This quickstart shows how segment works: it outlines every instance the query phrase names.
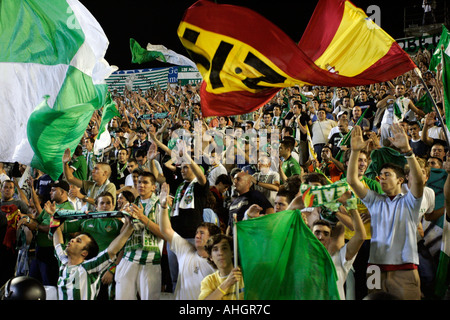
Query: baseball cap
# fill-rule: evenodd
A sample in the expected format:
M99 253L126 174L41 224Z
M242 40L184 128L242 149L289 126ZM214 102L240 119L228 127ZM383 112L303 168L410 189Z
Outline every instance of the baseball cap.
M49 186L52 187L56 187L54 188L58 187L68 192L69 192L70 188L69 184L65 181L61 180L62 181L56 181Z
M345 114L348 115L347 111L341 111L337 114L337 118L338 118L343 115Z

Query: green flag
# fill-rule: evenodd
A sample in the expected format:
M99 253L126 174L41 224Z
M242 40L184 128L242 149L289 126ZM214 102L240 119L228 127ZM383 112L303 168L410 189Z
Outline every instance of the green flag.
M244 279L246 300L339 300L339 295L336 282L337 278L335 267L328 252L304 222L299 210L280 212L248 220L241 221L236 224L237 229L238 251Z
M74 151L86 129L95 110L91 104L79 105L70 109L64 109L60 111L53 109L48 105L48 96L46 98L35 110L29 117L27 129L28 133L29 141L35 153L31 163L31 167L38 168L49 175L54 180L58 180L63 171L62 156L64 150L68 148ZM71 137L80 137L75 140Z
M50 175L52 179L57 179L62 172L62 156L67 145L74 150L81 138L95 109L100 108L105 101L107 89L105 79L115 70L105 61L104 56L109 43L100 25L85 7L79 1L53 0L2 0L0 4L0 95L2 116L0 120L0 161L19 162L32 165ZM78 116L70 116L69 112L75 112ZM46 128L43 124L55 127Z
M432 100L427 91L415 104L418 107L425 113L429 113L434 111L434 105Z
M159 52L155 51L149 51L144 48L141 47L135 39L131 38L130 39L130 47L132 55L132 63L136 63L140 64L151 61L156 60L163 61L161 62L166 62L166 60L163 54Z
M444 100L444 109L446 116L450 115L450 87L449 89L450 83L450 57L446 53L442 52L443 65L442 76L443 88L444 88L443 92ZM447 128L449 128L450 130L450 121L446 121Z
M131 38L130 41L130 47L132 54L132 62L135 63L139 63L139 64L151 61L156 60L176 65L183 66L189 66L197 69L196 65L193 61L188 58L169 49L162 45L154 45L148 42L146 49L142 48L137 42L137 41Z
M436 273L435 288L435 293L439 298L443 298L450 284L450 280L448 274L449 269L450 265L450 229L449 222L444 218L443 232L442 237L441 248L439 256L439 261Z
M370 157L371 161L365 173L365 176L371 179L375 179L379 174L381 166L386 163L393 163L403 167L405 166L407 162L404 156L401 155L399 151L388 147L380 147L382 148L372 150Z
M396 102L394 102L394 106L393 111L395 116L399 119L403 118L402 117L402 113L400 109L400 108Z
M442 48L440 47L444 46L444 50L446 54L450 56L450 49L449 45L450 41L450 33L448 29L443 25L442 26L442 31L440 39L432 56L430 62L429 70L436 72L437 70L437 65L442 62L441 61L442 57L441 52L442 54Z
M105 103L103 109L102 117L101 122L97 136L95 140L93 149L94 155L100 155L104 150L106 148L111 145L112 139L107 127L111 119L117 116L122 118L117 108L116 103L112 100L110 92L108 92Z
M111 94L108 92L105 104L103 108L102 118L101 123L99 129L98 136L100 137L102 134L106 129L108 124L111 120L112 119L117 116L117 117L122 118L122 117L117 108L117 107L116 103L112 100Z

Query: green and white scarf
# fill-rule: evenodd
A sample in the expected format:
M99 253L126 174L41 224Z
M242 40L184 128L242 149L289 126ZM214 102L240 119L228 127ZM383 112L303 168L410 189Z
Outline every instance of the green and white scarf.
M177 189L176 191L173 208L171 215L172 217L180 215L179 214L179 209L194 209L195 202L194 199L194 185L197 181L197 178L194 178L189 184L187 187L183 196L181 196L181 192L188 181L183 181Z
M125 252L127 252L139 249L146 251L151 251L160 252L161 250L160 245L161 239L152 233L150 231L144 224L137 219L133 219L133 223L135 230L131 236L126 243L125 248ZM142 203L144 207L144 215L148 217L152 221L156 224L156 216L157 218L156 210L159 205L159 198L154 193L147 204L141 202L140 196L137 197L135 203L137 204Z
M349 185L345 182L341 181L338 181L331 184L320 186L313 186L306 184L302 184L300 188L305 207L319 207L324 205L328 207L333 207L333 205L340 196L350 189Z
M117 162L117 176L121 178L125 177L124 176L124 172L127 167L127 163L128 163L127 161L121 169L120 168L120 164L118 160Z

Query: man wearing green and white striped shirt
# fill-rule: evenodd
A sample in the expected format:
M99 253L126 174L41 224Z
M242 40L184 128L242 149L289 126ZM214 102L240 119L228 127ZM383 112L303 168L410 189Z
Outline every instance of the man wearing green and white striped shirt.
M133 223L136 230L133 235L127 242L124 249L124 255L116 268L115 276L116 286L116 300L136 300L139 293L140 300L159 300L161 292L162 273L160 265L164 239L159 227L159 212L160 210L159 197L154 193L156 188L156 179L154 175L148 171L144 171L139 173L137 188L139 195L134 203L126 210L134 218Z
M64 238L59 226L54 233L53 242L57 256L60 262L60 270L58 282L58 300L95 300L97 296L100 286L100 280L102 275L115 260L118 252L120 251L134 231L129 218L126 218L121 232L104 251L98 253L98 246L95 240L87 233L82 233L68 242L66 248L63 250ZM57 204L48 202L45 206L45 210L50 214L54 214Z

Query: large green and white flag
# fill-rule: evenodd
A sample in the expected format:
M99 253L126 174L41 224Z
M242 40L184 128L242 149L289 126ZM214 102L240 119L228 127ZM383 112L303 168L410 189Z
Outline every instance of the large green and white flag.
M442 46L444 47L444 51L449 57L450 55L450 33L448 29L443 25L442 26L442 31L439 42L438 43L430 61L430 64L429 69L433 71L437 71L437 66L441 63L442 59Z
M0 108L2 116L0 120L0 161L29 164L49 174L53 179L57 179L62 172L62 156L66 147L74 151L81 138L94 111L102 107L105 102L107 90L105 80L114 70L104 58L109 42L100 25L87 9L78 0L1 0L0 6Z
M148 42L146 49L142 48L135 39L131 38L130 41L130 48L132 55L132 62L135 63L139 63L139 64L155 60L181 66L190 66L197 69L196 65L193 61L188 58L169 49L162 45L154 45Z

